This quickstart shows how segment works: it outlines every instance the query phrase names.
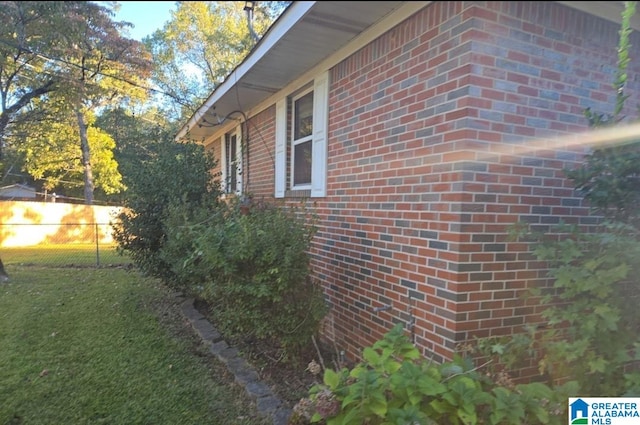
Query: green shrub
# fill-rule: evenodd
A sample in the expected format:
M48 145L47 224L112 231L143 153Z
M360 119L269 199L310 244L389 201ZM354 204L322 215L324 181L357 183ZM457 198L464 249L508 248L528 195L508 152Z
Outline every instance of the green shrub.
M550 264L549 275L553 279L552 290L542 294L536 290L533 295L540 295L544 310L542 314L547 326L536 333L535 337L540 348L540 370L552 379L571 379L579 383L582 396L620 396L631 393L638 394L640 374L632 368L632 362L639 359L640 338L637 331L640 327L640 314L637 309L638 299L640 244L639 232L633 226L621 223L604 223L598 232L585 233L580 231L574 226L560 226L554 236L525 234L530 241L532 237L537 241L533 252L537 258Z
M115 224L114 237L119 249L127 254L141 271L148 275L158 277L168 281L174 281L175 277L171 271L171 266L164 261L160 253L167 240L166 218L171 205L180 204L186 210L193 208L210 199L217 199L220 194L219 186L211 170L215 165L215 159L204 150L203 146L195 143L178 143L168 139L156 144L157 152L140 163L138 168L130 171L125 182L128 188L125 194L124 209Z
M176 258L171 269L181 281L190 282L193 292L213 306L213 313L219 326L228 333L278 342L290 353L309 343L311 336L316 333L325 308L323 295L317 284L311 280L309 266L309 248L315 229L305 210L266 203L253 204L247 211L245 206L232 201L226 209L213 212L201 211L188 217L179 218L180 212L175 212L171 235L164 254L164 259ZM180 220L193 222L191 226L179 225Z
M210 198L197 205L191 205L187 203L173 203L166 208L166 216L163 221L166 237L164 244L158 254L158 258L167 266L172 278L171 286L190 296L201 296L205 283L211 280L211 276L215 271L210 264L202 260L196 243L202 235L215 229L219 229L232 212L229 206L218 198Z
M584 163L577 168L565 171L566 175L574 182L577 190L588 201L594 211L606 218L632 224L640 229L640 141L636 140L622 144L595 149L586 156ZM595 114L588 109L586 113L592 127L598 127L609 126L617 123L613 118Z
M327 368L324 373L323 382L311 388L308 399L303 400L294 409L291 422L304 423L305 416L313 423L324 423L328 425L439 424L546 424L565 423L566 397L573 389L573 383L568 383L561 387L553 388L541 383L502 386L490 381L480 368L475 367L470 360L458 356L451 362L437 364L424 358L404 333L402 325L398 324L380 340L363 350L363 361L351 369L344 368L337 372Z

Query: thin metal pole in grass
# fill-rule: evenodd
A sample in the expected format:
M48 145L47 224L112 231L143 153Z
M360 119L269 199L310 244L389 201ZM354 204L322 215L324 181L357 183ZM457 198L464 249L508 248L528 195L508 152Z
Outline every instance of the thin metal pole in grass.
M100 266L100 262L99 245L99 238L98 227L98 223L94 223L95 225L95 234L96 250L96 254L97 266Z

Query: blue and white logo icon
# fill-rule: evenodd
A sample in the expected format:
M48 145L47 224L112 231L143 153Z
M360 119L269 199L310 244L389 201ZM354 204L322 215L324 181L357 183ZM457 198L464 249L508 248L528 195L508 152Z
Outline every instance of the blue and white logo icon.
M581 398L569 398L568 403L568 421L569 425L636 425L640 424L640 398L614 397L583 397Z
M570 425L588 424L588 417L589 419L588 411L589 407L588 403L581 399L577 399L569 404L570 410Z

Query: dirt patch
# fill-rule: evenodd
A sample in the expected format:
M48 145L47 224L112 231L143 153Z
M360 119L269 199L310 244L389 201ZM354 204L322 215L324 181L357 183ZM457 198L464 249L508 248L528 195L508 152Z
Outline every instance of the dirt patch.
M303 348L296 358L289 358L279 346L268 341L226 335L216 323L210 307L204 300L196 299L194 306L222 335L227 344L236 348L247 362L251 364L258 373L262 382L269 386L278 397L292 409L301 398L308 396L309 389L322 379L322 374L314 375L308 370L308 366L311 361L318 363L324 362L329 368L335 359L335 355L330 348L318 341L309 341L309 345Z

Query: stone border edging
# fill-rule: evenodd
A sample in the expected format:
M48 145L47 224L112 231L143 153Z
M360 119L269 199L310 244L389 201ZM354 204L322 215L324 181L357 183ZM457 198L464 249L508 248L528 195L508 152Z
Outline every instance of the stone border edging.
M273 425L287 425L292 410L283 405L282 401L278 398L268 386L259 380L259 375L254 368L241 357L237 349L228 345L221 335L206 318L194 306L194 298L185 299L181 294L176 297L182 300L181 309L182 313L205 344L209 346L209 351L221 361L233 375L236 383L243 387L246 393L256 404L258 412L262 415L273 419Z

